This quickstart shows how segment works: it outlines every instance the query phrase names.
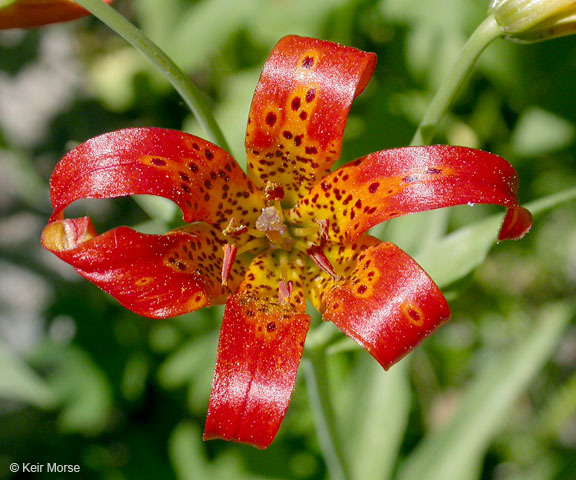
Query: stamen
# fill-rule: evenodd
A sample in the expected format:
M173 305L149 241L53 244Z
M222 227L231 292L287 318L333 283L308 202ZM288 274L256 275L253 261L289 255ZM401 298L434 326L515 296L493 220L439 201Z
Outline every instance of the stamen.
M248 228L247 231L250 236L260 238L265 237L266 234L263 232L252 228Z
M221 285L226 286L231 273L232 267L236 257L238 249L236 245L232 244L227 244L223 246L223 250L224 254L221 273Z
M293 285L292 281L288 281L286 284L282 279L279 284L278 293L278 297L281 303L285 304L289 303L292 293L293 289Z
M236 220L233 216L229 222L227 226L222 230L223 235L227 236L232 235L239 235L248 231L248 227L242 224L236 224Z
M237 251L237 255L240 254L253 250L259 249L260 248L265 247L269 244L266 238L256 238L254 239L249 241L240 247Z
M327 219L323 219L325 220L315 220L319 227L319 240L321 245L324 245L328 240L328 230L330 225L330 221Z
M321 247L314 245L306 250L306 252L309 256L320 269L331 277L334 281L339 281L343 279L336 273L334 269Z
M281 251L279 254L280 269L281 273L282 279L285 283L287 281L288 273L288 253L285 251Z
M314 226L304 227L296 227L291 229L291 232L293 236L298 237L306 237L314 234L318 232L319 230L319 226L317 225L312 225Z

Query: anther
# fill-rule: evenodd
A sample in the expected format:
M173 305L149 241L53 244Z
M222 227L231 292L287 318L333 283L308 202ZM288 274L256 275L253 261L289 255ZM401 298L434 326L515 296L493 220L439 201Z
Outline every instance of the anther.
M278 296L279 300L282 304L286 304L289 303L292 293L293 289L293 285L292 281L288 281L286 284L283 280L279 282L278 292Z
M336 273L334 269L321 247L314 245L305 251L309 256L320 269L331 277L335 281L340 281L342 278Z
M223 246L223 260L221 274L221 285L226 286L231 273L231 272L237 253L238 249L236 245L227 244Z
M236 220L233 216L233 218L231 218L227 226L222 231L223 235L227 236L232 235L239 235L248 231L248 227L242 224L236 224Z

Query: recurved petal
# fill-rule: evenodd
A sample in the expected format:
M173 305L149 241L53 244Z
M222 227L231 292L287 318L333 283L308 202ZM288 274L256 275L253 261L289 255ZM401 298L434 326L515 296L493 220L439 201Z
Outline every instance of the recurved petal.
M515 169L499 156L478 150L453 146L438 145L425 147L408 147L376 152L343 166L317 184L303 200L289 214L296 222L313 224L319 219L327 219L329 223L328 235L334 242L345 243L351 241L373 226L397 216L444 207L466 204L497 204L507 207L510 212L506 217L499 236L499 240L520 238L529 231L532 224L530 212L519 206L517 195L518 179Z
M355 267L343 282L333 282L326 287L324 298L325 307L323 318L332 322L369 352L386 370L416 347L425 338L441 325L448 321L450 313L446 300L436 285L413 259L397 247L389 243L381 243L367 248L358 255Z
M243 277L246 266L237 261L230 275L227 288L221 285L220 273L222 261L222 246L225 242L219 232L205 224L188 227L188 231L174 231L164 235L149 235L140 233L126 227L120 227L97 236L89 218L57 220L48 224L42 233L42 246L70 265L84 277L117 299L123 306L140 315L155 318L165 318L190 312L211 304L223 303L230 290L236 288Z
M276 45L265 64L253 99L248 122L246 142L249 175L262 187L269 181L283 185L285 194L284 205L293 206L317 181L328 173L332 165L340 155L342 138L348 114L353 99L362 92L372 75L376 62L376 55L329 42L294 36L284 38Z
M11 2L4 1L5 7L0 8L0 29L21 28L27 28L68 21L89 15L87 11L71 0L16 0ZM113 0L102 0L106 3L110 4Z
M217 146L199 138L179 131L155 128L131 128L104 134L86 141L68 153L57 165L52 175L50 193L54 211L52 219L62 219L62 211L74 201L85 198L111 198L139 194L148 194L164 197L173 201L182 209L185 222L204 221L222 228L233 218L240 224L255 220L264 204L260 193L229 154Z
M309 316L305 314L305 302L301 284L291 283L291 299L286 299L286 291L279 295L280 282L279 265L270 255L262 255L254 258L244 281L237 292L228 298L220 334L217 359L204 436L204 440L217 439L232 440L253 445L258 448L266 448L273 440L285 415L292 394L310 320Z

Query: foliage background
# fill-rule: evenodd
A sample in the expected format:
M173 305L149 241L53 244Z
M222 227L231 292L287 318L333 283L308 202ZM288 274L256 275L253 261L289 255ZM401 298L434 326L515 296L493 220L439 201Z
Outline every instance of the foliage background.
M127 311L39 247L39 235L49 215L48 180L55 163L74 145L106 131L132 126L156 126L202 133L175 92L137 53L94 18L37 30L0 33L0 479L14 478L7 468L11 462L79 464L84 478L111 479L319 479L327 477L303 380L300 375L289 411L274 445L264 452L242 445L201 441L222 308L215 308L165 321L150 321ZM336 412L354 479L576 479L576 331L573 320L576 279L576 209L573 202L558 203L536 218L533 230L524 240L496 245L483 264L484 248L494 245L498 220L473 223L499 211L477 206L453 208L448 229L461 231L454 242L422 247L423 214L406 217L381 234L417 257L446 292L453 310L452 320L407 359L385 374L367 354L344 340L332 347L328 365ZM408 143L429 99L471 32L484 18L488 0L156 0L118 0L114 6L136 23L180 65L208 95L237 160L242 164L244 130L251 97L263 62L276 41L286 34L298 34L336 41L378 53L379 63L370 87L354 104L346 132L343 161L371 152ZM573 187L576 182L576 40L569 37L540 44L520 45L500 39L488 48L440 131L437 141L483 148L504 156L519 170L523 204ZM99 231L124 223L152 233L177 224L173 205L141 198L140 205L129 199L78 203L69 214L91 215ZM150 221L144 210L154 208L167 225Z

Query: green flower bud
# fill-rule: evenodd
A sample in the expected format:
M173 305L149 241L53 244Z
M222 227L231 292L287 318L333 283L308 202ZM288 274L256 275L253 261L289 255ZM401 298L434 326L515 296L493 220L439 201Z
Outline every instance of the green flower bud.
M576 0L492 0L489 9L489 13L493 14L498 24L506 36L519 41L528 42L535 42L572 34L576 33Z

